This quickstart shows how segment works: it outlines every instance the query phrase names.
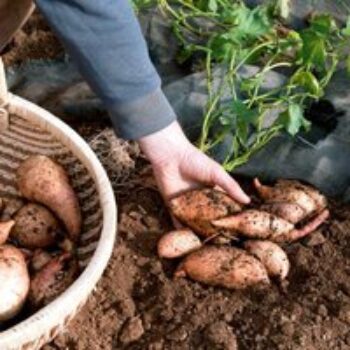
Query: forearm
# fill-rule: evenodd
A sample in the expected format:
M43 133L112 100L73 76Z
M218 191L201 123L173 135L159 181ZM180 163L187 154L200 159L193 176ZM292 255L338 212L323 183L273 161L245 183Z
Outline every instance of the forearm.
M139 25L130 5L127 0L36 0L38 6L63 42L67 50L77 64L82 74L110 112L113 123L119 135L126 138L136 139L157 131L165 127L175 120L175 114L161 90L160 78L150 60L145 42Z

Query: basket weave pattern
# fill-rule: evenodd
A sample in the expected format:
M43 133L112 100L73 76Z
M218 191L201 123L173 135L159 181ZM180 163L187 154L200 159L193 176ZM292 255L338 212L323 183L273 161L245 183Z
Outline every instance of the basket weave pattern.
M61 332L84 304L105 269L112 251L116 232L116 210L115 201L109 180L97 158L86 143L69 127L46 111L35 105L10 93L6 108L9 112L9 127L4 131L0 133L0 197L11 198L21 197L16 185L16 170L22 161L32 154L44 154L51 157L60 163L67 171L70 177L72 185L78 196L82 212L83 221L81 237L77 250L77 255L82 272L76 281L63 293L48 305L27 319L6 331L0 333L0 350L29 349L39 349Z
M69 175L73 186L78 196L82 212L83 222L81 240L78 249L78 258L81 266L86 266L97 244L101 230L102 222L102 213L95 184L84 165L74 156L74 154L58 141L53 135L37 126L16 115L10 115L10 124L9 129L0 134L0 197L9 198L16 198L20 197L16 184L16 170L23 160L29 156L35 154L43 154L51 157L60 163L67 171Z

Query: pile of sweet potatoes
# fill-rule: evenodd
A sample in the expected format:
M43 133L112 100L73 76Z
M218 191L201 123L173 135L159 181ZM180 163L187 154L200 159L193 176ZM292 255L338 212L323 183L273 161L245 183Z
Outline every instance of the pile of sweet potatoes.
M290 264L287 255L280 245L297 240L311 233L317 228L328 218L327 201L324 195L312 187L295 180L279 180L272 186L262 185L259 180L255 178L254 187L260 199L245 207L237 203L225 193L217 189L207 188L189 191L171 200L170 207L171 214L184 225L183 229L172 231L162 236L158 243L158 253L160 257L169 259L185 257L180 263L175 273L175 277L182 277L187 276L202 283L234 289L238 289L261 283L270 283L270 278L285 279L290 269Z
M0 198L0 211L1 215L0 230L0 322L6 321L17 315L26 302L29 309L34 311L50 302L67 288L75 279L79 271L77 260L75 257L74 246L79 237L82 222L80 209L77 197L71 185L67 174L63 167L48 157L40 155L28 157L17 169L17 182L18 188L23 197L20 199Z

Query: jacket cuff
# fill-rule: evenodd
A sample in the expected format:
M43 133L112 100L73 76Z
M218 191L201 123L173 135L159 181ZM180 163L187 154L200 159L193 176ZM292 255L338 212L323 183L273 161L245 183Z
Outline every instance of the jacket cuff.
M114 128L118 136L130 140L135 140L161 130L173 122L176 118L176 114L161 89L162 88L157 88L156 90L149 94L131 102L115 105L108 108Z

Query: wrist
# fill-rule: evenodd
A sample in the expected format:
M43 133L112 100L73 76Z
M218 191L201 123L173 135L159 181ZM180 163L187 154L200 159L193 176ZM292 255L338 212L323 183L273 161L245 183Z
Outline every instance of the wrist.
M138 141L141 149L148 159L153 165L157 167L167 163L170 161L173 161L178 158L178 156L184 153L186 149L193 147L183 132L178 122L174 121L166 127L161 130L154 133L141 138Z

